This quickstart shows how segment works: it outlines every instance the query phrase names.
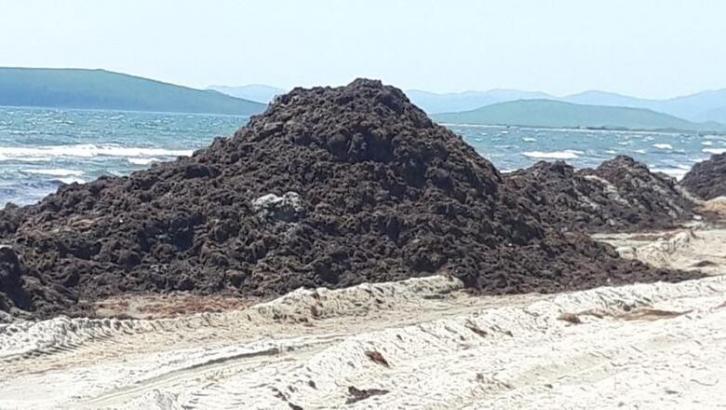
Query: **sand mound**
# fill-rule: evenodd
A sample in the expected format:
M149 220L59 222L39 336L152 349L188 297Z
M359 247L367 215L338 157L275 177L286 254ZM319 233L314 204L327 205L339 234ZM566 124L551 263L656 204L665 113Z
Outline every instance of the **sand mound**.
M82 302L127 292L180 290L202 293L233 292L243 295L276 296L301 287L345 287L366 282L390 281L435 274L447 274L461 279L465 285L488 293L547 292L629 282L684 279L686 274L652 269L638 262L620 259L614 249L579 234L562 235L543 222L534 205L504 184L498 171L453 133L431 122L400 90L369 80L357 80L343 88L296 89L278 99L230 139L220 139L194 155L121 178L104 178L82 185L68 185L31 207L7 209L0 214L0 237L19 258L16 271L13 264L0 265L12 286L2 286L9 304L42 316L58 313L86 313Z
M679 191L675 180L663 174L651 173L646 166L626 156L619 156L603 163L595 169L586 169L575 171L573 167L561 161L553 162L540 162L529 168L513 172L505 176L508 185L533 202L544 220L562 230L585 230L591 232L603 232L669 229L693 218L695 205Z
M707 201L702 204L702 208L704 212L709 212L714 214L722 218L726 216L726 196L720 196Z
M694 165L692 169L686 174L681 182L682 186L691 193L705 200L709 200L726 195L726 153L713 155L709 159L701 162Z

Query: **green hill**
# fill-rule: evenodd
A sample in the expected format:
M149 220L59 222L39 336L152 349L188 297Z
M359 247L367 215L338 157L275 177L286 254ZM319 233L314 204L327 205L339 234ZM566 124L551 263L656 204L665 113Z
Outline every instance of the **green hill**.
M0 68L0 106L20 106L89 109L105 109L120 110L247 115L259 113L265 109L265 105L259 103L232 97L210 90L200 90L103 70L65 69L4 68Z
M695 123L666 114L659 113L648 109L587 105L582 105L550 100L521 100L495 104L469 111L433 115L436 121L446 123L526 126L535 127L582 128L628 129L637 130L662 130L707 131L723 132L726 128L718 124L711 123L705 124Z

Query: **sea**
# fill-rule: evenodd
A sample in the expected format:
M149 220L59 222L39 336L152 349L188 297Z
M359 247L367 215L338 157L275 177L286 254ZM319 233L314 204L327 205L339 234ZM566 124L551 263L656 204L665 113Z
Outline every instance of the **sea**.
M228 136L248 121L248 117L214 115L75 110L0 107L0 206L10 203L24 205L36 202L63 184L87 182L103 175L123 176L150 167L152 163L189 155L210 143L217 136ZM511 127L446 125L504 172L526 167L540 160L563 160L577 167L592 167L619 154L625 154L645 163L652 169L680 179L695 163L707 158L713 153L726 152L726 136L677 133L556 129L540 129Z

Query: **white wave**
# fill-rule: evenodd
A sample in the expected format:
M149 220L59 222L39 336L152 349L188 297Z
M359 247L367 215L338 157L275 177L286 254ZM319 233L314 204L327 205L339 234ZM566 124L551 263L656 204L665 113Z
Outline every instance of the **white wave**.
M608 150L604 152L611 155L614 155L618 153L614 150Z
M528 137L523 137L522 140L526 142L536 142L537 140L536 138Z
M721 154L726 153L726 148L706 148L701 151L705 153L717 154Z
M74 177L61 177L63 178L58 178L54 180L62 183L65 184L79 183L82 184L86 182L86 181L80 178Z
M148 165L154 162L161 162L162 160L158 158L138 158L130 157L126 159L130 164L139 165Z
M689 171L684 169L664 168L652 168L651 171L654 172L658 172L666 174L678 180L681 180L685 175L685 174Z
M21 158L74 157L88 158L95 157L165 157L192 156L193 150L170 150L158 148L123 147L115 145L106 145L98 146L91 144L78 144L76 145L50 146L26 147L0 147L0 160L16 160Z
M45 175L63 177L68 177L72 176L79 177L83 175L83 171L58 168L56 169L29 169L21 170L22 173L37 175Z
M638 149L640 150L634 150L633 152L640 154L646 154L646 151L642 149Z
M524 152L521 154L529 158L548 159L574 159L585 153L581 151L569 150L565 150L563 151L555 151L551 152L533 151Z
M711 141L702 141L702 145L707 146L712 146L713 144L713 142Z
M52 158L48 157L19 157L17 158L12 158L12 160L19 162L29 163L48 162L52 161ZM0 156L0 161L3 161L11 159L1 155Z
M662 143L658 143L653 145L655 148L667 150L672 150L673 148L671 144Z

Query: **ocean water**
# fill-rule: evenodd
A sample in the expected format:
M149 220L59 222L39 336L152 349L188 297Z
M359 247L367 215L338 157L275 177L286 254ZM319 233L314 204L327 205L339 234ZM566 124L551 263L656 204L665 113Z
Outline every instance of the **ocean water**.
M14 108L0 107L0 205L11 202L21 205L35 202L65 183L89 181L103 175L125 175L148 167L155 161L171 160L208 145L214 137L230 135L247 121L247 117L209 115ZM578 167L593 166L618 154L627 154L647 164L653 169L680 178L697 162L707 158L713 153L726 151L726 136L613 131L534 129L511 127L450 126L482 155L491 160L502 172L528 166L539 160L564 160Z
M170 160L183 155L190 155L194 150L209 144L217 136L228 136L249 120L245 117L213 115L71 110L0 107L0 205L11 202L21 205L35 202L55 190L63 183L83 182L92 180L102 175L127 175L134 171L146 169L155 161Z
M726 152L726 135L703 135L683 133L674 133L557 129L539 129L508 127L470 126L449 126L453 130L459 134L482 155L491 160L501 171L509 171L528 166L540 160L563 160L577 167L595 167L604 161L620 154L628 155L648 165L652 171L662 172L678 179L682 178L695 163L709 158L711 154Z

